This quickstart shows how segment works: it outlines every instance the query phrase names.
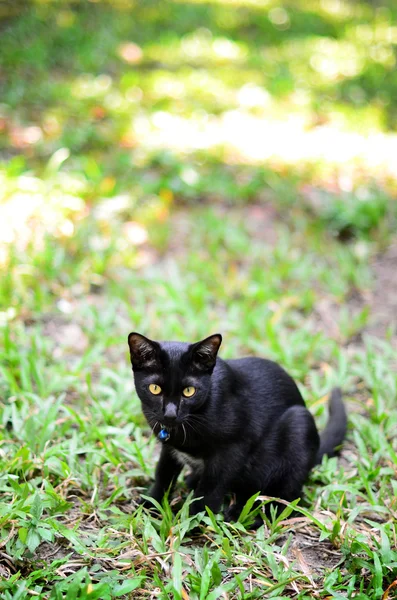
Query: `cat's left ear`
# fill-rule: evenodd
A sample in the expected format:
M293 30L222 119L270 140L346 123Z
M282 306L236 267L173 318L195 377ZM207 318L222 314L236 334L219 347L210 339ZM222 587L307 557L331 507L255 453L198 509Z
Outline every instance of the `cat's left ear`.
M160 347L158 343L153 341L138 333L133 332L128 335L128 341L132 366L137 369L153 367L156 363Z
M222 340L221 334L214 334L203 340L194 344L191 348L193 362L201 369L206 370L212 370L215 366L217 354L221 344Z

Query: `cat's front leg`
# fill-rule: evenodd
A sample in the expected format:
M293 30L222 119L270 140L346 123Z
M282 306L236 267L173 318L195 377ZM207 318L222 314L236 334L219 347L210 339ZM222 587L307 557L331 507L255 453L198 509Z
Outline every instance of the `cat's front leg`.
M225 495L227 491L225 487L219 485L214 489L208 491L207 486L200 486L196 489L193 502L190 506L189 511L191 516L192 516L202 511L205 511L206 505L210 508L212 512L216 513L219 512Z
M190 490L194 490L197 486L200 480L201 475L200 472L194 471L192 471L185 476L185 483L188 489Z
M169 488L171 491L182 469L182 466L177 460L168 446L164 445L163 444L159 460L156 469L154 482L146 494L159 502L161 502L164 495ZM146 506L152 506L150 500L143 499L142 504Z
M206 506L210 508L212 512L217 513L220 511L223 501L227 493L230 492L232 483L244 463L242 459L245 455L244 448L240 447L231 447L224 449L206 461L203 473L195 490L194 499L189 510L191 515L195 515L199 512L204 511Z

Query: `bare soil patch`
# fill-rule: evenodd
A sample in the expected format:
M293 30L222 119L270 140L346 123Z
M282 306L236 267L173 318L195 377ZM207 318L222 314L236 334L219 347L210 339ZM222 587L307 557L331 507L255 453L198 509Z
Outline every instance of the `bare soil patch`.
M390 330L393 342L397 345L397 240L394 240L385 253L377 257L373 264L373 268L375 279L375 284L370 303L370 320L367 331L375 336L383 338Z

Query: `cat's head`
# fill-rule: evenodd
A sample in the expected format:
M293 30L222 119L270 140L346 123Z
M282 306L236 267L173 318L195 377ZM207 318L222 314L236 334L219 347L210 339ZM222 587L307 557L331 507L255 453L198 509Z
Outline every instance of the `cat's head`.
M196 343L190 344L178 342L159 342L151 340L135 331L128 335L128 341L136 391L142 403L144 412L152 427L157 423L171 427L176 426L193 413L203 406L207 399L210 388L211 376L215 366L217 355L222 339L221 334L216 334Z

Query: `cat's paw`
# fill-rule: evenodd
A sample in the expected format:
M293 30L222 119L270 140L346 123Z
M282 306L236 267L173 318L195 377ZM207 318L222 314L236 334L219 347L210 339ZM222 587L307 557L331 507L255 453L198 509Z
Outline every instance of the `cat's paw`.
M233 522L237 521L241 511L236 505L237 504L233 504L231 505L225 509L224 514L224 518L225 522Z
M200 525L198 525L188 531L190 537L195 538L202 536L205 530L204 526Z
M193 516L205 511L205 503L203 498L198 498L200 499L196 499L190 504L189 508L189 512L190 516Z

